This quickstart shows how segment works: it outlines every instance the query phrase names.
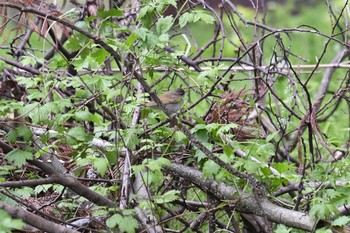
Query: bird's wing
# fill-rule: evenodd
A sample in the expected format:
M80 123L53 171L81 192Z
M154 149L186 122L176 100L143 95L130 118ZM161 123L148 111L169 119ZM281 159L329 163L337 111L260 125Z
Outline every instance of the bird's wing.
M175 94L169 94L166 96L168 96L167 100L169 100L164 104L177 104L181 102L182 101L182 97L179 96Z

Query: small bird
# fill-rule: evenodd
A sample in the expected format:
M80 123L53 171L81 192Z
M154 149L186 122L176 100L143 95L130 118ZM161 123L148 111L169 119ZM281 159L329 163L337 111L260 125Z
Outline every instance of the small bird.
M183 102L184 98L185 91L181 88L176 88L178 89L168 91L163 94L159 96L158 96L161 102L164 106L169 112L171 114L175 113L179 111ZM146 107L157 107L157 103L153 101L152 101L145 104Z

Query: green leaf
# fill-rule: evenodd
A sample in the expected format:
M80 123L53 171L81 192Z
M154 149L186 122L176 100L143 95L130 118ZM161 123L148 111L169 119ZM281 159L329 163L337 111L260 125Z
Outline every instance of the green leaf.
M234 151L232 147L228 145L223 145L224 154L228 157L231 157L234 153Z
M95 63L94 59L91 58L91 56L84 57L80 56L74 61L74 65L77 70L86 69L90 68L91 67L93 63Z
M157 0L155 6L156 4L156 11L157 13L162 15L164 10L166 10L164 9L170 5L175 6L173 7L177 8L176 2L173 0Z
M138 221L134 218L129 216L125 216L122 221L117 224L119 224L118 226L120 230L120 231L130 233L135 233L137 228L138 228Z
M13 150L7 154L6 154L5 158L6 158L8 162L12 163L13 162L15 166L20 167L24 164L25 164L26 160L29 160L33 158L33 154L27 151L23 151L19 149L15 149Z
M314 232L317 233L334 233L332 230L327 227L323 227L323 228L318 229Z
M262 166L263 168L263 165L255 161L249 160L248 158L244 164L244 168L250 173L256 173Z
M310 214L323 220L327 219L332 214L337 214L338 212L334 205L321 203L319 204L315 204L311 207Z
M280 224L276 227L278 228L273 232L278 233L290 233L291 231L291 229L289 229L284 225Z
M171 16L166 16L168 17L158 19L157 23L156 24L156 30L160 36L161 35L162 35L169 31L173 24L173 17Z
M123 216L119 214L115 214L105 221L107 222L106 223L109 228L113 228L117 226L119 227L120 232L134 233L135 232L137 227L138 227L138 223L136 219L132 217L128 216L123 217Z
M134 33L133 33L127 38L128 39L124 42L126 46L130 48L134 45L135 41L137 41L138 37L139 38L138 34Z
M211 67L211 69L205 70L201 72L200 73L197 78L199 80L207 80L207 76L210 77L215 77L219 75L219 69L223 66L217 66L215 67Z
M97 16L104 19L108 17L118 17L123 15L123 11L119 9L115 8L113 8L107 11L100 8L97 12Z
M11 233L13 229L15 229L22 230L25 225L25 223L21 220L13 219L6 211L2 210L0 210L0 232L5 233Z
M43 185L39 185L35 187L34 192L36 195L40 194L41 192L45 192L44 193L48 191L49 189L53 187L53 185L51 184L47 184Z
M196 22L202 20L207 24L213 24L215 22L215 18L206 11L202 10L195 10L194 13L195 13L194 18L194 22Z
M80 43L80 40L76 37L70 37L70 38L67 42L66 44L65 42L65 47L68 49L70 49L74 51L78 50L82 47Z
M338 218L333 221L331 225L334 226L343 226L348 225L350 221L350 217L344 216L342 216Z
M16 129L13 130L11 130L8 134L7 132L6 139L11 143L15 143L17 141L18 133Z
M200 149L197 149L194 157L196 158L198 162L207 157ZM208 150L212 151L213 145L213 144L205 142L202 142L202 143Z
M29 56L22 56L22 61L21 59L20 63L25 66L29 65L34 66L36 64L37 60L36 58Z
M93 60L98 64L100 65L104 63L106 59L110 54L104 49L98 49L96 50L90 55Z
M78 111L80 112L76 112L74 115L76 120L79 121L89 121L90 117L92 114L90 112L86 111Z
M133 150L134 150L139 143L139 139L138 134L139 130L134 128L130 128L126 130L125 131L124 141L132 151Z
M175 200L179 199L179 195L180 191L176 190L171 190L167 192L160 196L156 196L154 197L154 201L159 204L162 204L171 202Z
M139 18L141 18L147 15L153 11L154 9L155 8L149 5L145 5L139 12Z
M104 158L97 158L94 162L94 167L98 173L102 176L104 176L109 167L108 161Z
M273 164L273 168L275 168L279 173L283 173L287 171L288 171L289 168L291 168L291 166L285 163L275 163L277 164Z
M169 40L169 35L167 34L163 34L159 37L159 41L165 43L163 42L168 42Z
M67 133L67 136L71 137L79 141L90 141L92 139L91 135L86 134L85 130L83 129L85 128L83 128L79 126L80 127L75 127L70 129Z
M34 192L33 188L29 187L21 187L23 188L18 188L13 191L12 192L13 195L16 195L22 198L27 198L33 195L34 193Z
M230 131L230 130L238 127L238 125L234 123L231 123L227 124L221 125L221 127L219 128L217 133L219 134L221 133L225 133Z
M174 134L174 138L177 143L183 142L184 144L187 140L188 142L187 137L182 131L176 131Z
M33 135L32 131L27 127L23 125L22 125L17 128L16 129L18 133L17 135L20 137L21 137L27 142L32 141Z
M193 23L201 20L205 22L207 24L212 24L215 22L215 18L207 12L203 10L195 10L193 11L184 13L179 19L179 24L182 29L186 24L191 23Z
M181 16L179 19L179 24L182 29L185 25L186 26L187 23L192 22L193 22L194 18L194 15L192 13L188 12L187 12L182 15Z
M211 177L215 174L217 174L220 168L220 166L218 164L211 160L209 160L205 162L203 168L203 176L206 177Z
M162 157L160 158L159 158L155 160L152 159L148 160L147 161L147 167L152 171L159 171L161 170L163 165L169 165L172 163L169 160L163 157Z
M213 123L206 125L206 127L205 128L209 131L207 132L212 132L218 130L220 128L221 124L219 123Z
M19 140L25 140L23 141L28 142L32 141L33 135L32 131L27 127L24 125L22 125L11 131L6 135L7 140L12 143L14 143Z

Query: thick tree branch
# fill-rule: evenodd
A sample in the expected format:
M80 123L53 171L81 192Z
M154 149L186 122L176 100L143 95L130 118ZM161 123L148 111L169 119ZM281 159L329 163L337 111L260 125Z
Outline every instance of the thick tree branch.
M233 203L237 208L238 211L246 213L259 214L257 211L259 206L254 196L236 189L235 187L229 186L223 183L219 183L210 178L203 178L203 174L199 171L184 165L173 163L175 164L162 166L166 171L180 177L184 178L197 185L203 190L211 193L220 200L225 200L229 203ZM265 215L266 215L267 219L273 222L289 226L308 231L312 231L316 225L317 221L310 216L304 213L283 208L272 203L266 198L261 198L259 201Z
M47 220L37 215L18 207L14 207L10 205L0 202L0 209L2 209L9 213L13 218L17 218L21 219L28 224L44 231L47 232L58 233L56 232L69 233L78 233L78 231L73 230L55 223Z

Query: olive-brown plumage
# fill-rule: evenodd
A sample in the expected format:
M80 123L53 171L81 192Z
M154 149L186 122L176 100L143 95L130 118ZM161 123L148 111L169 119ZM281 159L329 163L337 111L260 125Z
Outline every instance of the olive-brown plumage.
M160 101L169 112L171 114L175 113L180 110L181 106L183 102L185 91L181 88L176 88L178 89L168 91L163 94L159 96ZM157 107L157 106L156 102L152 101L145 104L146 107Z

